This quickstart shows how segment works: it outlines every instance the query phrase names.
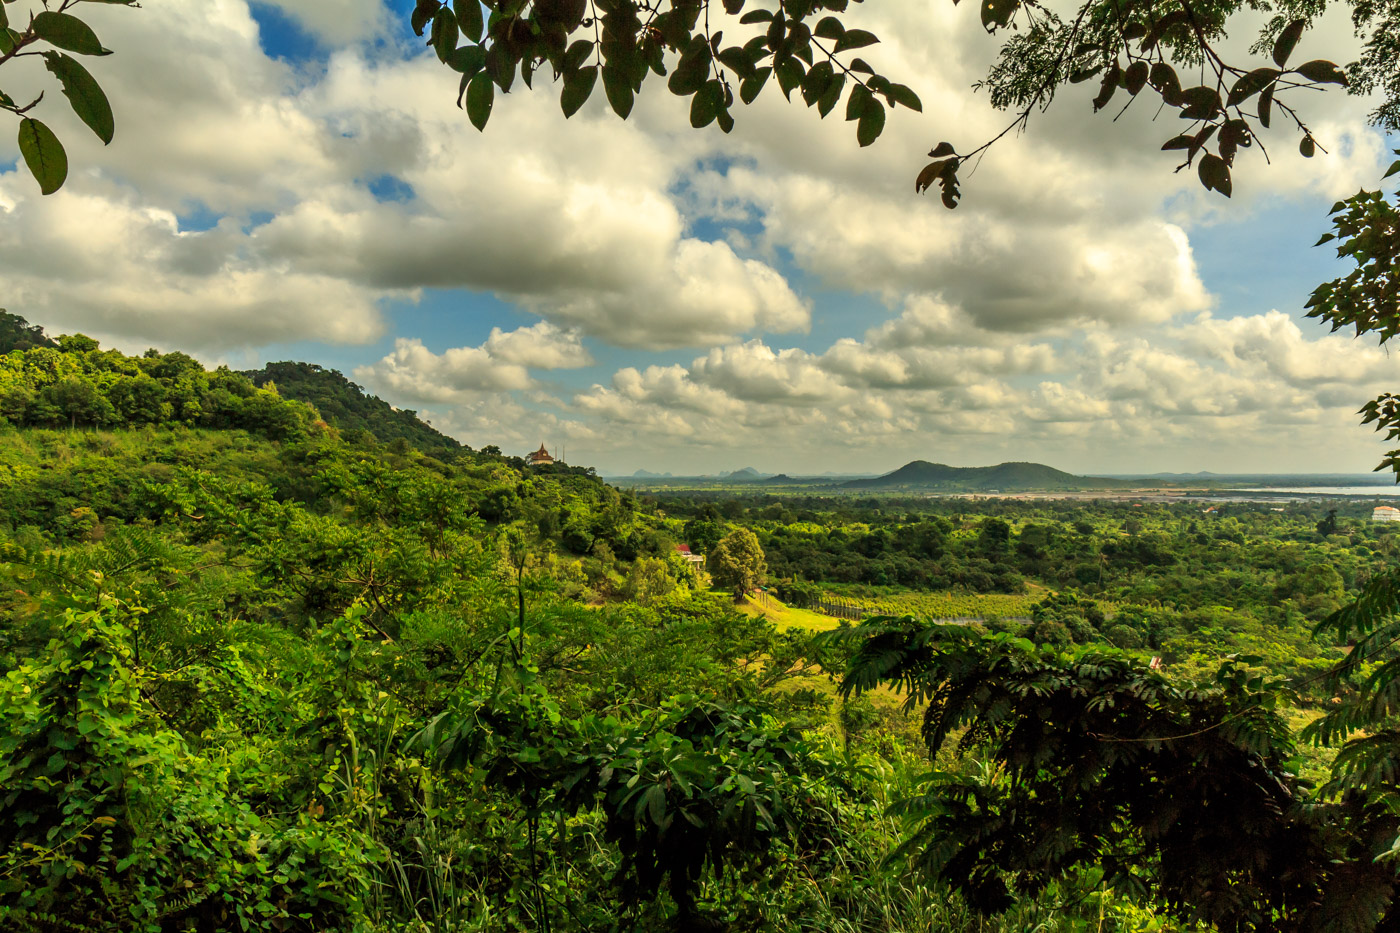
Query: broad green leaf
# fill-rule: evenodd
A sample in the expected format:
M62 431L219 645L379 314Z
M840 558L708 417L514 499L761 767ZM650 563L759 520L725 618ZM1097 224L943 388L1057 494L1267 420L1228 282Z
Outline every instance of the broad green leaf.
M1147 62L1139 60L1135 62L1126 69L1124 76L1124 86L1132 96L1136 96L1146 85L1149 75L1149 66Z
M484 23L482 10L479 0L454 0L454 9L459 28L462 34L473 43L479 43L484 29Z
M1222 158L1213 154L1208 153L1201 157L1198 167L1198 175L1203 185L1208 189L1218 191L1227 197L1231 196L1232 186L1229 168Z
M690 120L692 127L700 128L714 121L722 104L723 96L722 88L717 81L712 81L706 83L692 98L690 113Z
M66 153L58 139L46 125L32 118L26 118L21 121L18 139L19 148L28 168L39 183L42 194L47 195L57 191L64 183L68 169Z
M1400 171L1400 160L1393 162L1383 176L1383 178L1388 178Z
M838 53L853 49L863 48L879 42L878 38L872 33L865 30L855 29L844 32L837 41L833 52Z
M1172 66L1164 62L1156 62L1151 68L1149 78L1151 84L1162 96L1164 102L1171 106L1176 106L1180 104L1182 91L1179 79Z
M110 50L103 48L95 33L81 20L69 14L49 11L44 11L35 16L32 24L35 34L55 47L80 54L93 55L103 55L110 54Z
M1300 154L1307 158L1311 158L1315 155L1316 145L1312 135L1306 135L1300 142L1299 148Z
M740 98L746 104L752 103L757 97L773 72L772 67L765 67L758 70L751 76L743 80L740 89Z
M981 11L981 18L983 26L990 32L994 32L997 28L1006 26L1019 7L1019 0L982 0Z
M602 74L605 92L610 105L614 112L622 119L626 119L629 115L634 103L634 88L619 68L609 62L603 66Z
M1258 68L1240 77L1230 89L1227 100L1227 106L1236 106L1270 85L1281 74L1277 69L1269 68Z
M576 71L582 67L593 53L594 45L592 40L580 39L572 43L565 54L564 64L561 70L566 74Z
M1346 86L1348 82L1346 76L1338 66L1332 62L1324 60L1313 60L1297 67L1294 71L1312 81L1319 83L1333 83Z
M828 85L826 90L818 101L817 105L820 116L824 118L833 110L839 101L846 82L846 74L836 74L833 79Z
M814 36L821 38L835 39L839 40L846 31L844 26L836 17L828 16L819 21L813 33Z
M922 112L922 105L920 99L912 89L905 85L892 83L886 95L892 104L896 104L917 112Z
M884 127L886 114L884 105L872 97L869 103L864 107L857 126L857 139L860 146L865 147L871 145L881 133Z
M873 94L863 85L857 84L852 89L848 99L845 117L847 121L858 120L863 114L867 105L874 102Z
M447 63L452 70L462 74L469 79L485 67L486 51L479 45L465 45L456 49Z
M1305 21L1300 19L1290 23L1281 31L1272 51L1273 60L1281 68L1285 67L1288 59L1295 47L1306 25Z
M566 118L570 117L580 109L590 96L597 79L597 66L591 65L565 76L560 99L561 107Z
M438 11L433 21L430 41L440 61L446 63L451 59L456 50L459 33L456 16L445 8Z
M483 130L490 116L494 101L494 85L487 72L483 71L473 77L468 86L466 96L466 109L469 120L479 130Z
M1186 90L1182 94L1183 106L1181 117L1189 119L1210 119L1222 109L1219 93L1214 88L1203 85Z
M68 55L56 52L45 52L44 57L47 69L57 77L74 111L93 132L107 145L112 141L114 133L114 117L108 98L91 74L77 61Z

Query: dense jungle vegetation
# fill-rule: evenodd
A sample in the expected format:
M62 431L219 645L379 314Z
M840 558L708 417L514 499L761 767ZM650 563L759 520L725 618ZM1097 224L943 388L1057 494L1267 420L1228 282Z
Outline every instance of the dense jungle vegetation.
M9 315L0 387L0 929L45 931L972 930L1379 930L1397 928L1393 614L1394 526L1370 524L1368 506L1097 502L679 495L637 498L567 464L528 469L520 459L462 447L320 368L286 363L249 378L175 353L127 357L80 336L49 338ZM708 559L702 571L675 550L683 542ZM840 604L864 619L846 623L821 610Z

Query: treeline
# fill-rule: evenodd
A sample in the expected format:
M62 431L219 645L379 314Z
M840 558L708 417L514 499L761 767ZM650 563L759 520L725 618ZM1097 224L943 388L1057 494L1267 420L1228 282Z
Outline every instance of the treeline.
M56 347L41 346L0 355L0 414L9 424L25 427L102 428L153 425L243 429L277 440L292 438L324 426L311 408L282 398L273 387L259 388L248 378L222 367L210 373L194 358L179 352L162 354L150 349L142 357L132 357L115 350L102 350L96 341L82 335L61 336Z

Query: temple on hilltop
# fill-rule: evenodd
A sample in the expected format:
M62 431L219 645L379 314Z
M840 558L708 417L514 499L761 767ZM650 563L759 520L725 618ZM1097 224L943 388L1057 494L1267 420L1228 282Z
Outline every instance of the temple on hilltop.
M542 443L537 451L527 455L526 459L529 465L537 465L550 464L555 462L555 458L550 455Z

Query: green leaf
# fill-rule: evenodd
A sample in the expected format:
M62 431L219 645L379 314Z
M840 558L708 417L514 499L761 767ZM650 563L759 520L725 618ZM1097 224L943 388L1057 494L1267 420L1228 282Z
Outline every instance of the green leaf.
M740 89L740 98L746 104L751 104L757 97L773 72L772 67L765 67L758 70L751 76L743 80Z
M39 183L42 194L47 195L57 191L64 183L68 169L66 153L58 139L46 125L32 118L26 118L21 121L18 139L19 148L28 168Z
M835 39L839 41L846 31L844 25L835 17L829 16L820 20L812 34L820 38Z
M823 61L814 66L803 79L801 84L803 100L809 107L813 105L824 96L834 78L834 71L830 61Z
M837 41L833 51L837 53L870 46L879 42L878 38L871 32L859 29L845 31Z
M0 3L0 31L8 29L9 25L8 14L6 13L4 3Z
M910 87L900 84L891 84L886 94L887 99L894 105L900 105L917 112L922 112L922 104L916 93Z
M999 27L1004 27L1008 25L1019 6L1019 0L982 0L981 13L982 25L990 32L994 32Z
M646 806L653 823L659 827L662 823L665 812L665 791L661 785L657 784L649 788L645 795Z
M430 42L441 62L446 63L450 60L456 50L459 33L456 16L444 8L438 12L433 21Z
M1145 61L1137 61L1128 67L1124 75L1124 84L1130 95L1135 96L1146 86L1149 75L1149 64Z
M1210 190L1216 190L1227 197L1231 196L1232 186L1229 168L1222 158L1213 154L1208 153L1201 157L1198 167L1198 175L1203 185Z
M58 48L80 54L93 55L108 55L111 51L104 48L93 31L81 20L69 14L49 11L44 11L35 16L32 23L34 34Z
M848 99L845 117L847 121L858 120L862 115L867 105L874 101L873 95L865 86L857 84L852 89Z
M483 34L484 24L482 9L479 0L454 0L454 9L458 25L462 34L473 43L479 43Z
M767 10L759 9L755 9L743 15L740 19L740 24L752 24L762 22L767 22L773 19L774 14Z
M1270 128L1271 115L1274 93L1274 86L1270 84L1260 95L1257 105L1257 112L1258 118L1262 126L1266 128Z
M1282 73L1275 69L1266 67L1254 70L1240 77L1230 89L1227 100L1227 106L1236 106L1269 86Z
M77 61L70 56L57 52L45 52L44 57L47 69L57 77L74 111L93 132L107 145L112 141L114 133L114 117L108 98L91 74Z
M1149 79L1151 84L1162 96L1164 102L1171 106L1176 106L1180 104L1182 91L1179 79L1172 66L1164 62L1156 62L1151 69Z
M561 107L566 118L570 117L580 109L590 96L597 79L597 66L591 65L565 75L560 99Z
M480 45L464 45L455 50L452 56L447 63L451 69L469 78L473 76L485 67L486 52Z
M1287 25L1280 33L1275 43L1272 53L1273 60L1281 68L1285 67L1288 58L1294 49L1306 25L1306 20L1298 19Z
M1344 86L1348 84L1346 76L1339 67L1330 61L1322 60L1315 60L1303 64L1293 71L1314 82L1321 83L1334 83Z
M1300 142L1299 148L1300 154L1307 158L1311 158L1315 155L1316 145L1314 140L1309 133Z
M1400 160L1393 162L1383 176L1383 179L1388 178L1400 171Z
M678 96L687 96L698 92L709 78L710 68L713 58L711 49L703 36L698 36L682 55L668 82L668 87L672 93Z
M872 97L869 103L864 107L857 126L857 141L861 147L869 146L878 138L884 127L886 114L884 105Z
M1181 115L1183 118L1200 120L1209 119L1221 110L1221 102L1219 94L1214 88L1203 86L1197 86L1182 92L1183 107Z
M566 74L579 70L593 53L594 44L592 40L580 39L570 45L565 55L562 71Z
M690 114L690 121L693 128L700 128L714 121L722 105L723 99L723 89L717 80L710 80L692 98Z
M466 96L466 109L469 120L479 130L483 130L491 114L494 101L494 85L487 72L483 71L473 77L468 86Z
M820 116L824 118L832 112L839 101L846 82L846 74L836 74L818 101L817 105Z
M616 115L625 120L629 115L634 103L634 90L632 85L620 68L608 62L603 67L602 74L605 93L609 103Z
M805 74L801 61L794 57L789 57L775 68L780 87L784 94L786 99L791 100L791 91L800 86L802 79Z

